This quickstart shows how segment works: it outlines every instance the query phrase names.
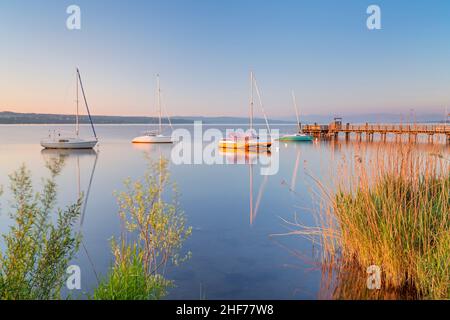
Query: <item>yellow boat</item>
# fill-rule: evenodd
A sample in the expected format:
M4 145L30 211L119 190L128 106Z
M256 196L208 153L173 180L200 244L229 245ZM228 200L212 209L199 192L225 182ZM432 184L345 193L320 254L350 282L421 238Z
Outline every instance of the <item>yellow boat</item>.
M270 135L270 128L262 105L261 98L259 92L253 72L251 72L250 75L251 89L250 112L250 128L247 134L241 136L237 135L233 135L227 138L223 139L219 141L219 149L236 150L266 150L270 149L272 145L272 141L268 140L260 139L255 133L253 127L253 118L254 98L253 91L256 86L256 90L264 117L265 118L268 132Z
M239 150L237 149L244 150L266 150L271 148L272 142L268 141L261 140L258 138L238 138L234 138L222 139L219 143L219 148L224 149Z

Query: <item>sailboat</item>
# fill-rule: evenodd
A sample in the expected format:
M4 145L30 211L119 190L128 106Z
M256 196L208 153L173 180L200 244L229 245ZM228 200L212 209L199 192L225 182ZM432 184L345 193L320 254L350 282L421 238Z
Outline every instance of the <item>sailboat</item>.
M159 117L159 127L158 131L150 131L144 132L142 136L137 137L132 140L132 143L172 143L173 141L171 136L163 135L162 131L162 113L161 100L161 96L160 79L158 74L157 77L157 101Z
M302 133L302 130L299 117L299 113L296 101L296 99L294 91L292 91L293 105L294 103L298 128L298 132L295 134L290 134L282 136L279 140L280 141L313 141L313 137L309 135Z
M250 127L246 134L241 135L233 134L226 138L219 141L219 148L224 149L239 150L237 149L252 150L259 150L270 149L272 142L270 139L265 140L256 135L256 133L253 127L253 120L254 98L254 90L256 87L256 92L258 96L261 108L263 112L266 123L267 129L270 134L270 130L268 122L262 106L261 96L259 92L253 72L251 72L250 75L251 88L250 105L249 103L250 110L250 114L249 118L250 122Z
M92 149L98 144L98 140L88 105L80 73L78 67L76 70L76 117L75 132L75 136L66 136L59 133L49 134L49 137L41 140L41 146L46 149ZM87 112L93 133L94 137L89 139L84 139L79 136L79 88L81 88Z

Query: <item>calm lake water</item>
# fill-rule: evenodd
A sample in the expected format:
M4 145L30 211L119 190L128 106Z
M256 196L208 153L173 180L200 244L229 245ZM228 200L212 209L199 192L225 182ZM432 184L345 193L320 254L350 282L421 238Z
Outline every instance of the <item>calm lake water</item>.
M270 159L279 159L279 171L274 175L261 177L259 164L195 165L169 165L171 179L178 184L181 206L193 231L192 235L184 244L184 252L192 251L192 258L178 267L168 268L167 277L175 281L176 287L170 290L169 299L318 299L321 292L321 272L314 258L311 241L298 236L271 236L288 232L290 228L286 221L292 221L297 217L305 225L314 225L314 201L310 192L316 188L312 177L328 180L330 169L344 155L348 155L355 151L359 143L341 141L337 143L322 141L311 143L282 143L271 152ZM72 263L79 265L82 271L82 290L72 295L81 297L97 285L97 278L105 275L112 261L110 238L119 235L121 229L116 202L113 192L123 190L123 182L125 178L139 179L145 172L148 162L146 154L155 159L163 156L170 160L172 145L155 145L135 146L130 143L131 139L144 130L145 126L129 125L115 126L96 126L101 143L97 152L68 152L62 174L57 178L59 206L63 207L75 201L78 195L78 174L81 191L86 191L95 163L96 167L81 230L85 249L81 246L77 259ZM49 176L49 171L45 166L45 160L57 156L59 152L43 152L38 140L59 126L0 126L0 182L5 192L1 198L0 233L6 233L11 222L8 216L10 194L8 190L8 175L24 164L32 173L36 189L42 185L41 179ZM427 152L431 147L424 143L416 146ZM435 147L448 152L448 147L444 143ZM293 132L294 128L284 127L280 131ZM233 163L233 155L225 155L229 161ZM72 127L62 127L68 131ZM83 127L86 133L89 127Z

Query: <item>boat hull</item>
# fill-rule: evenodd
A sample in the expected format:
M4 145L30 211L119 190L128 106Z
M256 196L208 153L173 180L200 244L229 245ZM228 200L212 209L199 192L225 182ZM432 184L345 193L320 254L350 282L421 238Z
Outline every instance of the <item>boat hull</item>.
M308 142L313 141L314 138L312 136L306 135L287 135L280 138L279 141L303 141Z
M96 140L69 139L61 139L55 140L51 139L41 140L41 146L46 149L65 149L63 150L72 149L92 149L97 145L98 141Z
M132 140L132 143L137 143L156 144L173 143L172 137L170 136L139 136L141 137L137 137Z
M267 150L271 148L272 142L268 141L250 140L221 140L219 143L219 148L226 150Z

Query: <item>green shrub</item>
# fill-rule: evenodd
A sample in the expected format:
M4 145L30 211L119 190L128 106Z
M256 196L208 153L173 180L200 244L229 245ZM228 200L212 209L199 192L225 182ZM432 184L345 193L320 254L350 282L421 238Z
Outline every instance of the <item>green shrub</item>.
M129 247L123 250L126 251L122 258L122 261L116 261L109 273L106 279L102 281L95 291L92 298L96 300L158 300L166 294L166 290L172 284L161 276L157 275L148 275L145 270L143 261L137 253L135 247L133 250ZM117 246L113 243L113 247Z
M33 190L31 176L29 171L23 166L16 172L10 175L10 187L13 197L13 211L10 216L13 221L8 233L3 236L4 250L0 252L0 299L61 299L61 290L67 278L66 271L69 263L77 252L79 244L79 237L73 233L73 226L80 214L81 199L63 211L57 210L57 219L55 224L52 220L57 193L55 180L63 164L63 160L48 163L52 178L45 180L43 191L37 194Z
M123 300L160 299L165 295L167 290L172 284L163 277L168 263L176 265L190 257L190 253L180 258L179 252L185 239L191 234L191 228L186 227L186 219L183 212L179 208L175 186L169 182L169 176L167 168L167 160L162 159L158 162L150 162L149 168L144 175L143 179L133 182L129 178L125 183L126 191L116 194L119 206L119 214L124 227L119 241L112 240L112 249L115 261L106 279L102 280L99 287L94 291L93 299L116 299ZM171 203L163 201L164 192L171 186L175 194Z

